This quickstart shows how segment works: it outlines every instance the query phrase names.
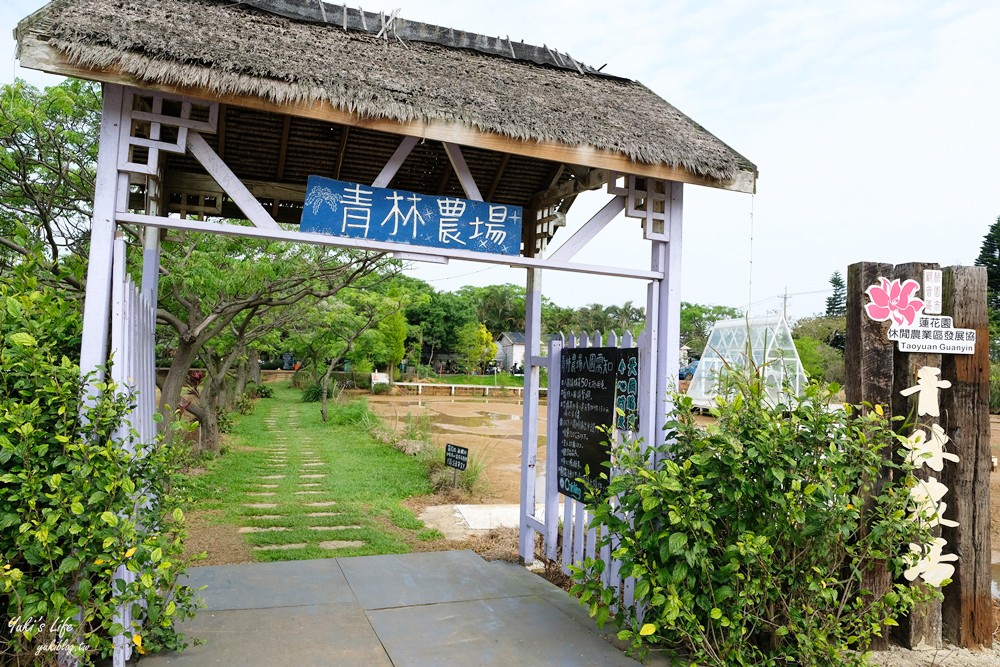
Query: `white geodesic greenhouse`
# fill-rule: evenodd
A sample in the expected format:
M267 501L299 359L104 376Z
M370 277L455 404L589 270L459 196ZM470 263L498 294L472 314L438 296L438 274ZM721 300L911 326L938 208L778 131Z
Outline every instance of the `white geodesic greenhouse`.
M722 320L716 323L711 332L698 366L687 391L696 406L706 408L712 405L719 391L718 382L721 371L727 367L735 369L754 367L764 376L769 401L773 406L784 402L801 394L807 382L805 372L798 355L788 326L783 317Z

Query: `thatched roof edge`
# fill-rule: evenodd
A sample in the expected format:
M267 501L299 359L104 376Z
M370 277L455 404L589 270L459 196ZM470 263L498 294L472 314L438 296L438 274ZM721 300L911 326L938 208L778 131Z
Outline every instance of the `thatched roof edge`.
M757 176L753 164L639 82L584 74L432 44L386 45L368 35L348 36L332 26L296 23L291 19L271 16L266 20L290 23L285 42L277 41L266 48L281 49L303 34L329 40L342 54L357 54L356 70L367 67L372 76L359 78L356 71L317 73L295 68L302 56L294 52L281 67L268 59L249 62L234 51L246 31L255 31L248 44L256 44L274 28L274 24L259 25L260 11L207 0L164 0L163 5L175 5L188 11L208 9L238 20L246 17L245 29L226 36L227 46L201 52L180 38L165 35L156 45L138 30L155 31L155 22L142 25L124 9L119 16L104 18L100 11L109 0L56 0L20 22L15 32L19 45L36 38L64 55L77 68L117 72L148 84L202 90L218 96L258 97L278 105L289 103L324 103L363 118L404 122L457 123L479 131L526 142L554 142L616 153L638 163L680 168L695 176L724 184ZM537 110L503 87L522 79L532 89ZM447 74L454 67L468 68L477 79L464 81ZM437 67L425 82L412 60ZM488 93L492 74L498 77L496 92L489 100L479 97ZM401 92L393 87L399 80L415 89ZM434 89L444 81L451 81L451 89ZM587 99L593 100L591 109L580 105ZM442 92L440 99L428 94L429 90ZM160 9L167 19L171 16L170 9ZM485 110L479 100L490 103Z

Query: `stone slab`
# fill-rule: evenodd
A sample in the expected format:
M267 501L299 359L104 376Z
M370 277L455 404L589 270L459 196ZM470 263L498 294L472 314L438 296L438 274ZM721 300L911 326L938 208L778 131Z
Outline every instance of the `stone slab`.
M416 607L401 607L368 611L368 618L395 667L414 667L428 665L439 667L465 667L471 664L487 666L530 665L571 665L575 667L632 667L639 665L599 637L586 631L537 595L511 598L481 599Z
M385 667L393 667L364 614L356 604L304 606L233 611L201 611L194 620L181 626L186 635L207 640L204 645L191 647L181 653L169 653L157 656L144 656L141 661L142 667L249 666L288 667L327 667L331 665Z
M363 558L341 559L342 570L362 606L366 610L500 597L511 594L511 578L502 574L484 575L484 561L472 551L453 551L373 556ZM518 595L531 592L519 587L514 589Z
M336 558L305 561L286 561L245 565L192 567L185 582L194 588L207 587L197 595L206 603L206 609L211 611L241 609L270 608L322 604L350 604L356 601Z

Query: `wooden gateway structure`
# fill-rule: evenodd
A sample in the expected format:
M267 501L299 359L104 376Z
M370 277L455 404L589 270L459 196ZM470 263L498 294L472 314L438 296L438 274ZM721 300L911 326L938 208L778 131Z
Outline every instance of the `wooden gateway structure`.
M648 282L646 334L640 342L640 436L662 441L668 384L678 373L682 191L687 184L754 193L756 166L640 83L604 73L554 49L444 28L314 0L56 0L18 24L16 34L21 66L104 83L103 112L84 319L83 372L100 368L114 351L117 380L132 382L139 391L135 422L146 423L153 410L153 327L133 325L155 309L162 230L174 229L343 247L419 261L471 260L527 269L527 313L521 552L530 561L535 531L543 532L554 550L556 521L534 517L539 369L549 363L539 348L542 271L555 270L625 277ZM511 254L475 252L458 243L433 248L363 237L340 237L298 230L310 175L358 184L516 207L523 211L520 244ZM573 262L575 253L608 225L648 240L649 259L609 256L610 267ZM554 251L547 249L580 192L607 189L607 205ZM121 228L130 227L143 242L141 267L133 267L138 286L130 283Z

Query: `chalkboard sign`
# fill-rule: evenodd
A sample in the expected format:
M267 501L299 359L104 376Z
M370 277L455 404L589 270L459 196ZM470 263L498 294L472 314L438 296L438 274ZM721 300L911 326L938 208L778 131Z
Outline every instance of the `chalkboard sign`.
M588 478L597 488L604 488L605 482L597 477L608 469L603 465L610 461L609 432L612 427L618 430L636 430L638 426L638 349L604 347L600 348L564 348L561 352L558 415L557 469L558 489L562 494L583 501L584 487L577 479Z
M468 448L458 446L451 444L446 444L445 459L446 466L462 471L466 470L469 452Z

